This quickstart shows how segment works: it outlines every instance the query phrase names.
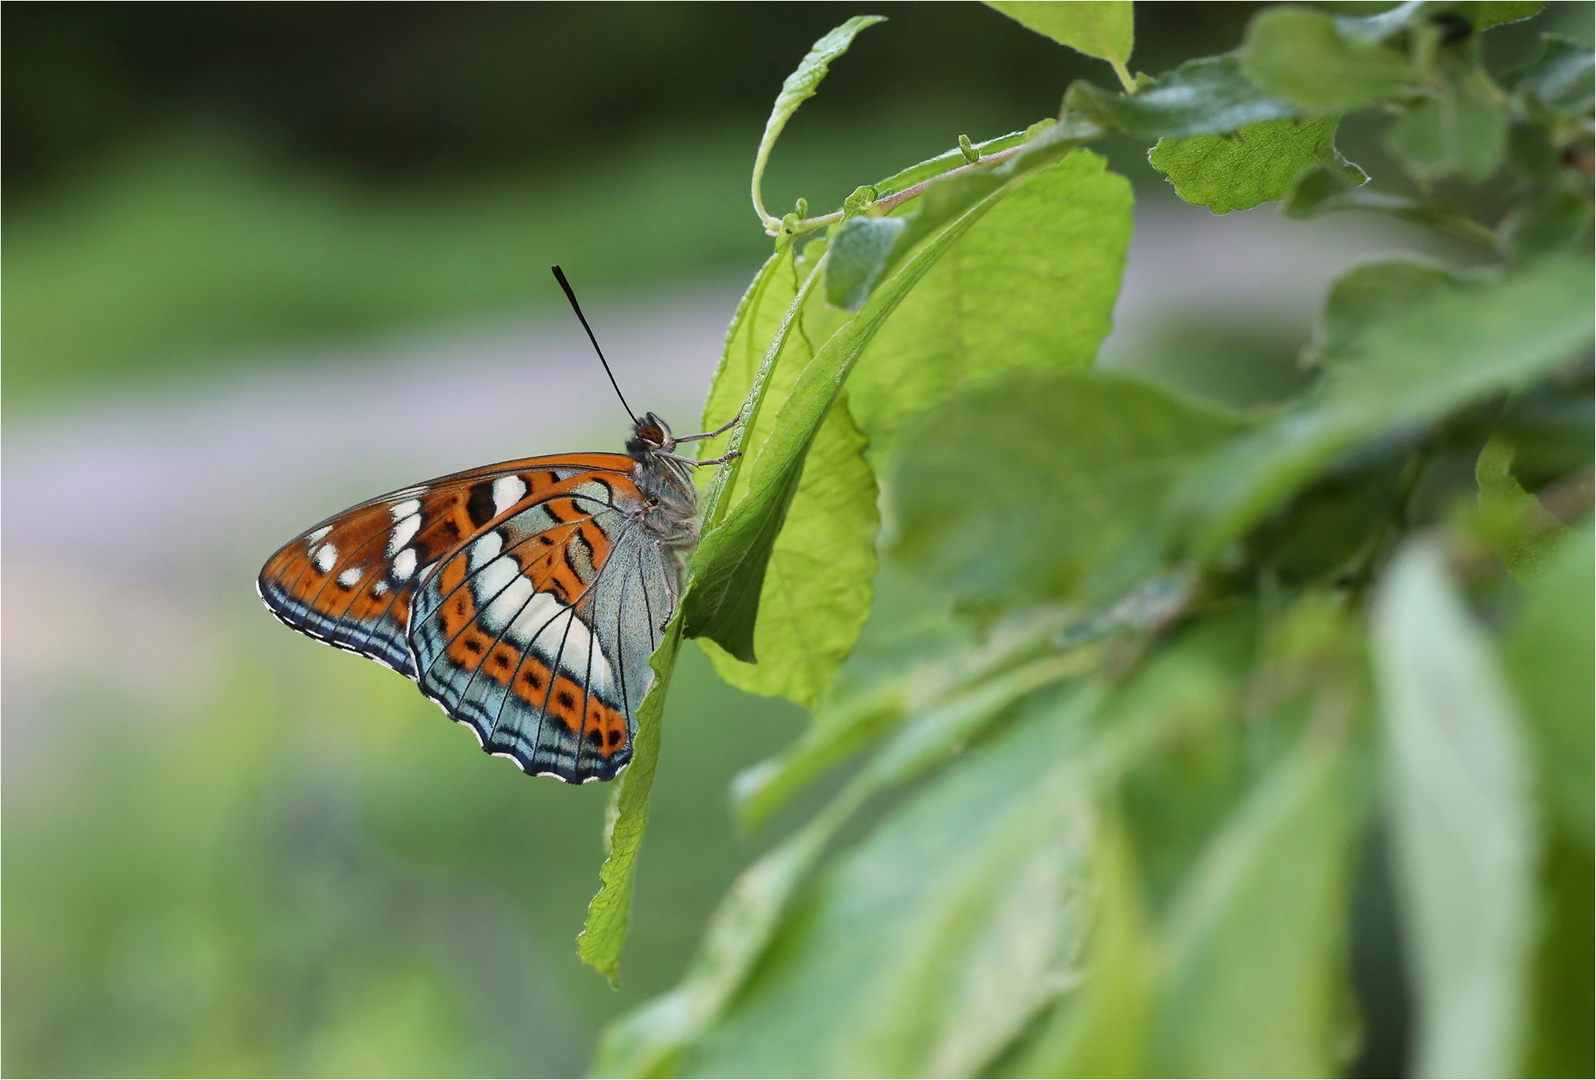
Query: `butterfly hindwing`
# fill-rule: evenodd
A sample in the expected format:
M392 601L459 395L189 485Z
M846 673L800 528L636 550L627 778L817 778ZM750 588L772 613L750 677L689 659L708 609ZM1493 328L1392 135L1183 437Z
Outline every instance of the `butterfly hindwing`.
M577 606L578 615L593 622L612 657L612 667L618 686L611 687L628 717L635 717L654 676L648 660L659 645L664 621L671 616L674 600L667 584L678 582L680 571L676 556L637 528L618 537L610 556L611 572L602 576ZM589 742L580 765L596 751Z
M524 503L443 560L422 586L411 619L410 638L422 690L458 721L473 727L486 750L513 758L527 772L552 774L569 781L612 778L630 758L636 706L650 676L646 660L621 632L645 606L628 600L648 589L637 581L639 545L654 546L636 525L634 513L642 498L628 477L592 472L576 475Z

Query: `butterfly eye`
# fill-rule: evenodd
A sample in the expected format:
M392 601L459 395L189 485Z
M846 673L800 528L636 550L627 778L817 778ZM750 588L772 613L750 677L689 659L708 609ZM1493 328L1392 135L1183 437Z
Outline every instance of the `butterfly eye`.
M640 425L636 430L636 434L640 437L650 442L657 444L663 444L664 440L664 433L659 427L649 424Z

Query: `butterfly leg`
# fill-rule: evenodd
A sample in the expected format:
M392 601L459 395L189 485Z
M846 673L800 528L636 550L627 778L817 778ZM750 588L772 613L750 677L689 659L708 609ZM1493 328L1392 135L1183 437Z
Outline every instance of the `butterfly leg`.
M717 458L702 461L698 461L691 458L659 450L654 450L652 455L680 462L692 466L701 467L721 464L725 462L742 456L741 451L733 450Z
M710 432L677 437L673 440L679 444L717 437L731 428L743 419L743 411L740 412L720 428Z

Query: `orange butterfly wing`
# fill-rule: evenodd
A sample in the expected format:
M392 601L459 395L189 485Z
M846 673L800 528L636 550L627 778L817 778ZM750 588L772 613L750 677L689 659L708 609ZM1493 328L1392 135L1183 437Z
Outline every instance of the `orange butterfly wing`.
M642 498L631 477L637 463L627 455L596 453L531 458L491 465L390 492L327 519L283 546L264 565L257 586L266 605L283 623L312 637L376 660L411 678L455 720L472 727L487 750L511 757L529 772L548 772L570 781L610 778L629 760L637 706L651 674L646 662L674 596L664 579L675 567L629 523ZM628 565L604 572L619 537Z

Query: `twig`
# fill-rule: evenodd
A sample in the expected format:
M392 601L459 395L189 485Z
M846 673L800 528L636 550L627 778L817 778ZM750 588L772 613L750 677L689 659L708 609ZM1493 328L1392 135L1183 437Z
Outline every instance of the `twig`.
M1123 63L1113 60L1109 60L1111 65L1127 95L1134 95L1138 92L1136 83Z
M958 167L884 197L869 205L866 210L878 213L885 213L922 194L931 183L1006 161L1020 153L1028 144L1023 144L982 156L979 161ZM791 226L794 237L842 221L845 211L839 210L818 217L802 219ZM776 236L781 230L766 228L767 235Z

